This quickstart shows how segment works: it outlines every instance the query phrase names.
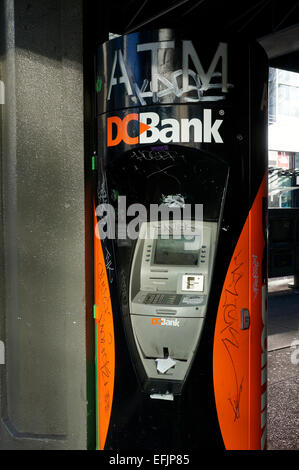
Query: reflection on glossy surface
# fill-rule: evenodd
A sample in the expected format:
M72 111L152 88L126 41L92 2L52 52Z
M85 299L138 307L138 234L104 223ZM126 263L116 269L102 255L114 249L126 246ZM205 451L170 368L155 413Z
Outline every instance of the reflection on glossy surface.
M203 219L209 221L215 221L219 219L221 204L225 190L228 173L228 166L219 159L197 150L176 147L164 146L161 150L148 147L144 147L128 152L116 162L106 167L107 174L110 202L116 204L119 195L127 195L127 206L136 203L143 204L148 210L150 204L162 204L170 195L183 198L185 204L203 204Z

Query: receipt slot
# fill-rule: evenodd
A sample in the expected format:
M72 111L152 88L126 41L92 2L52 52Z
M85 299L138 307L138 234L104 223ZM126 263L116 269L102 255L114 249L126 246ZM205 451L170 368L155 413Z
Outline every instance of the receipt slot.
M94 211L95 358L96 362L97 448L118 450L199 449L264 449L266 444L266 397L267 346L266 342L267 268L266 258L267 158L267 92L268 66L265 54L260 46L238 37L229 41L167 29L143 31L116 38L100 46L96 58L97 166L97 186Z

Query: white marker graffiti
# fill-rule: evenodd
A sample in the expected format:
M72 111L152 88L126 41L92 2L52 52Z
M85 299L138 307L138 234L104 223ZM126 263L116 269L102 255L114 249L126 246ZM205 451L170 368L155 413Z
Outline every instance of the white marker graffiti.
M132 152L132 153L130 158L140 160L144 160L151 161L153 160L158 161L162 161L169 160L174 161L177 159L184 159L184 155L180 154L179 154L175 151L169 152L171 151L163 150L149 150L137 149Z
M129 75L121 49L115 51L108 88L107 99L109 101L114 87L120 84L124 85L127 93L135 104L138 100L142 106L149 104L148 100L152 100L153 103L164 102L167 97L167 102L174 101L175 98L182 98L184 102L217 101L225 99L225 95L233 85L228 83L227 72L227 44L223 43L219 44L207 72L204 69L191 41L182 41L182 68L171 72L162 72L159 68L159 51L164 50L174 50L175 46L174 41L161 41L161 42L137 44L137 52L151 52L151 78L144 78L140 87L135 80L130 80ZM207 96L206 91L221 89L222 95L214 94ZM118 77L115 76L117 65L121 75ZM221 64L221 72L215 70L220 62ZM189 66L190 60L195 70L192 70ZM219 83L215 83L216 79L220 79Z
M156 103L160 102L162 98L172 95L178 98L183 97L184 102L215 101L226 99L224 95L210 96L205 96L204 93L205 89L200 79L200 76L190 69L187 70L188 82L188 86L186 90L184 90L183 86L179 87L179 83L183 78L183 70L181 69L171 73L170 80L161 75L157 75L159 82L166 87L155 93L152 90L152 83L145 79L140 89L136 83L134 83L134 88L141 105L145 105L148 104L145 98L152 98L153 102ZM218 89L222 88L222 83L213 83L208 85L208 89ZM215 72L212 76L213 78L217 77L221 77L221 73ZM231 88L233 85L227 83L227 88ZM189 96L190 92L195 92L193 96ZM194 84L190 84L190 77ZM131 98L135 98L133 95Z

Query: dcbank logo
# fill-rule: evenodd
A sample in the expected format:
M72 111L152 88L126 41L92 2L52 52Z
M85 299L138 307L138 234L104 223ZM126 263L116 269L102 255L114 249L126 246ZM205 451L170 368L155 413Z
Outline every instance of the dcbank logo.
M154 112L138 113L127 114L123 119L117 116L112 116L107 119L107 146L109 147L118 145L122 141L129 145L146 144L152 144L157 142L166 143L193 142L214 143L223 143L219 130L223 122L220 118L213 121L211 109L204 109L203 114L203 119L195 118L189 119L183 118L179 120L171 118L161 120L158 114Z
M170 326L179 327L180 325L180 323L178 319L174 319L160 318L154 317L156 318L152 318L152 325L166 326Z

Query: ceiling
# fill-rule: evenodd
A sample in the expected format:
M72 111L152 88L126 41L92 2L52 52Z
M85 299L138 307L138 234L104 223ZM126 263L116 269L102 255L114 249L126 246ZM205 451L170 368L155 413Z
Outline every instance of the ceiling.
M143 29L155 29L160 27L185 28L205 34L213 34L225 37L240 33L260 41L268 54L270 61L270 65L299 71L299 1L287 0L243 0L239 2L231 0L110 0L104 4L103 0L95 0L98 13L104 20L102 20L101 36L106 38L109 32L124 34Z

